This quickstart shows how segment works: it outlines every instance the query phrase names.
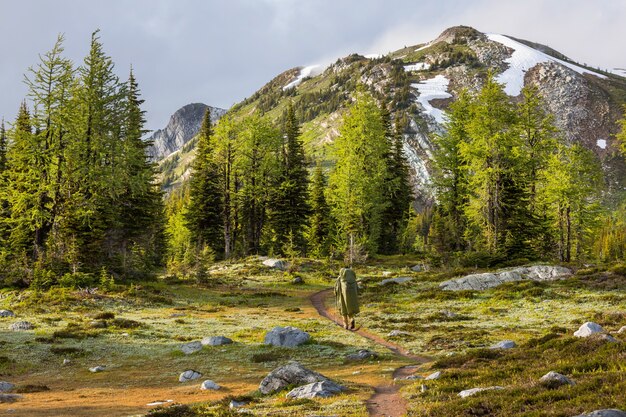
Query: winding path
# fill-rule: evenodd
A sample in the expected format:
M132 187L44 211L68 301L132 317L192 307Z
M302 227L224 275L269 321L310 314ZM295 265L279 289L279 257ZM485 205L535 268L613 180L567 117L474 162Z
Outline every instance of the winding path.
M406 415L407 407L406 402L399 393L399 387L392 382L391 384L377 385L374 389L374 393L368 400L366 404L369 416L374 417L400 417ZM395 354L402 357L410 359L417 363L423 363L431 361L428 358L412 354L401 346L390 342L362 328L354 331L354 332L365 338L369 339L375 343L385 347ZM310 301L317 311L319 315L328 319L341 326L341 321L339 317L328 310L326 306L326 301L332 294L332 289L328 289L316 293L310 296ZM393 374L393 378L400 378L408 376L412 374L414 370L412 366L405 366L396 369Z

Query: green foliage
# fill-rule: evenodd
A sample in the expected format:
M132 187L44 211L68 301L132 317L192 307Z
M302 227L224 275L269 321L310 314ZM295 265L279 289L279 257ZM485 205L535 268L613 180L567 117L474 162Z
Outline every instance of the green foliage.
M320 162L318 162L315 169L311 185L310 200L311 213L307 230L306 235L310 252L313 256L320 257L328 255L330 242L329 242L331 222L330 215L330 209L326 200L325 192L327 185L326 177Z

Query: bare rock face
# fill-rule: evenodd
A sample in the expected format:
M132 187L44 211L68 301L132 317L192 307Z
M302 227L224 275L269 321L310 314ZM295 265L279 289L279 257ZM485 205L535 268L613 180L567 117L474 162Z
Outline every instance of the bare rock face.
M149 150L149 156L156 161L160 160L174 152L180 149L196 135L199 131L206 109L210 107L211 111L211 118L213 122L217 121L227 110L211 107L201 103L193 103L185 106L178 110L172 115L168 124L163 130L159 129L149 138L153 143Z
M582 414L574 417L626 417L626 412L616 409L604 409L602 410L598 410L591 412L587 414Z

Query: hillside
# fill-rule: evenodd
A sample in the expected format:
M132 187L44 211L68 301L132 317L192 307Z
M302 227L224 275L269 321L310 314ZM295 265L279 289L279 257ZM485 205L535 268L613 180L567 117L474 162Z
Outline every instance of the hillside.
M544 97L548 108L555 116L555 122L566 142L579 142L593 151L603 162L609 185L617 190L625 179L622 159L616 157L613 136L617 130L616 122L621 116L622 104L626 102L626 77L580 65L549 47L497 34L486 34L469 27L460 26L447 29L438 37L430 42L406 47L380 57L366 57L356 54L342 58L326 68L317 67L293 68L278 75L255 93L229 110L230 114L236 118L258 111L276 120L280 120L289 100L294 103L308 150L313 156L325 155L325 148L337 135L343 114L350 103L358 85L363 84L378 98L387 97L392 107L392 117L404 119L405 152L410 161L415 188L419 197L427 199L430 195L430 163L433 136L442 131L446 108L462 89L478 89L489 71L494 71L510 96L517 97L523 85L537 85ZM162 163L166 186L180 182L188 172L194 146L188 146Z

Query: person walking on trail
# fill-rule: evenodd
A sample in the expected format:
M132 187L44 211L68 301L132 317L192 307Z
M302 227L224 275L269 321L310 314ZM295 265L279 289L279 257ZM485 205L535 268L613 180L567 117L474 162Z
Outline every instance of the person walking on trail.
M347 267L341 269L340 273L336 281L334 290L337 308L343 319L345 329L355 329L355 315L359 313L358 290L358 285L356 279L356 275L352 269Z

